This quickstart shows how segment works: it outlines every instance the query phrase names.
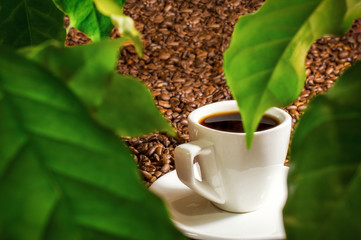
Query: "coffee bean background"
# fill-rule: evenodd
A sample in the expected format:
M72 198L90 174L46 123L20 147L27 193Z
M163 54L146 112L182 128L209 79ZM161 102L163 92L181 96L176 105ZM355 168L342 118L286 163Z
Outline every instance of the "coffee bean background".
M152 91L158 108L176 129L179 137L175 138L159 133L149 135L139 138L128 138L124 139L134 154L134 158L144 179L144 183L148 186L165 174L174 169L174 149L177 145L189 141L187 116L192 110L209 103L232 99L230 92L225 82L222 65L223 61L222 56L228 45L235 24L240 16L253 12L263 4L264 0L195 0L189 1L161 0L127 0L124 9L125 14L133 18L137 29L143 34L144 44L144 57L139 60L133 46L125 46L121 52L117 68L118 72L136 77L143 81ZM297 100L284 109L292 116L294 125L306 108L309 100L314 96L322 93L333 86L339 75L357 59L361 60L361 19L357 19L354 23L350 31L341 38L323 37L311 46L305 62L305 69L307 77L305 86ZM83 34L71 28L66 40L66 45L70 46L88 43L89 39ZM111 37L120 37L115 28Z

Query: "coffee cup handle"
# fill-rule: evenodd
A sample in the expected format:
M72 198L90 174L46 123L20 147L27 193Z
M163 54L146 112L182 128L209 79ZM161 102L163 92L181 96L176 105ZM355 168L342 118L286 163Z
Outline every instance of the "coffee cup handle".
M213 143L205 140L197 140L177 146L175 150L175 160L176 170L178 177L184 184L197 193L202 196L211 201L222 205L226 200L220 195L206 182L197 180L194 175L194 158L198 155L204 150L213 146Z

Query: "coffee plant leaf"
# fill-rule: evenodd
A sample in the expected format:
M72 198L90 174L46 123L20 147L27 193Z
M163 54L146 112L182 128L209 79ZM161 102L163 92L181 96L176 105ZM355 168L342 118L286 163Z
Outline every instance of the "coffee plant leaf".
M45 43L41 46L34 48L28 48L21 50L21 52L45 68L50 70L56 76L66 82L73 91L85 104L95 119L105 126L111 129L121 136L141 136L156 131L165 132L175 137L175 131L169 123L162 115L157 108L152 95L148 88L141 82L134 78L115 73L115 69L118 55L118 47L128 39L123 38L115 40L104 40L99 42L86 45L68 48L61 47L59 43L53 42Z
M359 18L361 17L361 1L359 0L346 0L347 6L347 11L345 15L345 17L343 21L343 30L346 31L348 30L349 26L353 23L354 19Z
M117 133L123 136L140 136L153 131L158 130L169 134L175 137L175 132L171 125L169 124L157 109L152 99L152 95L149 89L138 79L128 76L118 74L114 74L111 82L103 99L103 101L94 114L97 120L106 126L111 128L117 130Z
M143 46L142 37L138 30L135 27L133 19L123 14L123 9L117 4L115 0L93 0L97 8L100 12L106 16L110 17L114 25L114 26L118 27L120 34L124 37L128 38L134 45L137 53L139 57L142 57L143 51Z
M90 108L100 104L105 93L107 85L111 77L115 71L118 54L118 48L123 44L125 40L121 39L115 40L103 40L103 41L75 47L64 48L60 42L54 41L48 41L38 46L23 48L18 51L48 70L58 78L68 83L81 100Z
M361 94L361 63L357 63L343 74L331 90L325 94L315 97L309 104L297 127L292 141L290 167L288 179L288 198L283 213L287 239L361 239L361 223L360 219L361 205L361 125Z
M106 16L99 12L92 0L53 0L54 4L65 14L69 16L69 21L71 26L84 33L93 41L99 41L104 38L108 38L113 28L113 25L110 18ZM115 0L114 2L121 8L123 7L125 0Z
M123 10L122 7L124 6L120 6L115 0L93 0L98 10L103 14L107 16L116 15L121 15L123 14Z
M33 0L2 0L0 3L0 45L4 45L13 48L17 48L32 45L36 45L44 41L51 39L55 39L63 41L65 38L65 30L63 26L63 22L64 16L54 5L51 1Z
M90 115L84 105L63 82L46 69L21 56L2 48L0 58L0 190L0 235L2 239L20 240L25 239L79 240L118 239L185 239L171 224L166 210L160 199L148 191L141 182L137 168L128 150L116 135L97 124Z
M305 77L305 69L304 64L307 53L312 43L319 38L325 35L339 35L345 32L344 21L348 21L345 17L345 13L361 1L359 0L267 0L258 12L241 17L235 27L230 44L224 55L224 69L227 82L242 114L244 127L246 131L247 146L250 148L254 132L265 111L273 106L280 107L286 106L296 100L304 85Z

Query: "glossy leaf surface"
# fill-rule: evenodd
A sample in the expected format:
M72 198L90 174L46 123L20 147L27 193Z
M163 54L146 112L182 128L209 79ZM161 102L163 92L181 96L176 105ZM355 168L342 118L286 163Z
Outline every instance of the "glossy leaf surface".
M105 16L98 11L93 1L91 0L53 0L53 1L59 9L69 16L70 22L71 25L78 30L85 33L90 39L94 41L98 41L109 36L113 27L111 20L108 16ZM117 5L121 8L123 7L125 0L114 0Z
M224 67L226 79L233 95L237 101L243 118L243 122L247 135L247 143L249 148L253 138L253 134L264 112L269 108L275 106L279 107L286 106L294 101L298 96L304 84L305 78L305 69L304 64L306 55L312 43L319 38L325 35L339 35L345 32L346 27L350 27L350 17L361 16L361 11L353 11L361 1L357 0L267 0L258 12L241 17L236 25L229 47L224 55Z

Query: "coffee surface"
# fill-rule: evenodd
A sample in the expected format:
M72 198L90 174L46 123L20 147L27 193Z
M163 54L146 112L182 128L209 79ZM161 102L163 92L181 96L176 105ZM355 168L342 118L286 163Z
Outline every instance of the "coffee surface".
M242 122L242 118L239 111L228 111L226 112L220 112L206 116L199 121L200 124L206 127L221 131L232 132L245 133ZM264 115L261 120L258 126L256 131L263 131L279 125L279 120L269 115Z

